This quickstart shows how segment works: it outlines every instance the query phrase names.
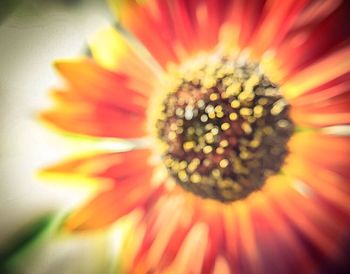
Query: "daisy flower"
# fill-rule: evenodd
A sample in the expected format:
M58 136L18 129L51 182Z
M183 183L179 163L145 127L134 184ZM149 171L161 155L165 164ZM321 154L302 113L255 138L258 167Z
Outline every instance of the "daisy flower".
M291 273L332 273L333 265L344 259L344 249L349 238L350 212L349 162L350 82L349 1L273 0L163 0L123 1L111 0L110 4L118 23L97 33L88 44L92 56L57 62L56 67L65 80L65 86L52 92L55 106L40 115L43 120L66 132L117 142L125 138L132 148L124 151L110 151L77 158L46 168L47 173L89 177L99 182L99 191L66 219L65 228L74 232L105 228L127 216L135 216L131 234L122 249L122 273L286 274Z

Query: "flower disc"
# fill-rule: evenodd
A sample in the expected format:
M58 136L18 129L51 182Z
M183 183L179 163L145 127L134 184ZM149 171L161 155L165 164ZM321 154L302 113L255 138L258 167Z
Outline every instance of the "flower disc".
M215 199L226 202L241 199L258 189L263 185L267 177L278 172L282 165L287 152L286 144L293 131L293 125L288 115L289 109L287 101L282 97L278 87L260 72L258 65L245 60L237 59L233 60L224 56L214 58L203 58L196 60L181 68L172 79L172 88L163 102L160 115L156 124L158 135L165 147L163 156L165 164L170 173L182 187L200 196Z

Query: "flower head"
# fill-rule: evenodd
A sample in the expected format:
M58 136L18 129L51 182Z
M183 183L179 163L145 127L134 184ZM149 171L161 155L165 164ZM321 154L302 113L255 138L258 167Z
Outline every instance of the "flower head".
M319 270L322 261L333 263L341 258L341 243L347 240L350 221L348 170L350 148L349 129L350 50L347 14L350 10L348 1L336 1L190 0L111 1L111 5L119 20L117 26L99 32L90 43L92 57L56 63L56 67L67 82L62 90L54 91L56 107L42 114L43 119L66 131L101 138L124 138L133 144L133 149L121 152L109 152L79 158L48 168L47 172L82 175L101 180L101 191L68 218L66 226L74 231L102 228L125 216L138 212L133 243L125 248L133 250L124 262L124 273L310 273Z

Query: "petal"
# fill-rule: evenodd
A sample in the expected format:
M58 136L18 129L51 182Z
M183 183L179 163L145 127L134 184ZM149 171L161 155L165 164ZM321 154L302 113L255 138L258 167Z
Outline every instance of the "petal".
M112 188L101 192L86 204L71 215L66 222L66 229L73 231L78 231L102 228L111 224L123 216L138 208L142 209L146 207L148 203L152 203L161 193L161 188L151 185L153 169L149 169L127 177L119 179L115 181Z
M40 119L54 126L59 129L69 132L86 135L100 137L134 138L146 136L148 133L145 116L119 109L110 104L102 103L83 97L75 91L68 90L70 91L55 91L53 94L56 105L50 110L40 113Z
M176 195L166 194L160 198L146 214L144 221L146 229L145 230L145 236L140 246L134 261L131 267L130 273L146 273L157 269L160 273L165 268L169 266L174 259L182 243L192 226L193 217L191 213L193 210L184 211L185 208L184 197Z
M288 100L293 107L298 108L300 107L303 108L315 105L319 105L326 104L329 102L346 100L348 98L349 94L350 76L350 72L349 72L327 83L317 87L295 98Z
M213 274L229 274L233 272L231 272L231 268L229 264L229 263L226 258L222 256L218 256L215 261L215 265L214 267Z
M311 65L300 71L294 75L290 76L286 82L281 87L284 94L287 98L294 98L313 89L325 84L343 75L344 75L350 71L350 47L345 47L331 54L319 61Z
M223 236L224 232L223 227L223 220L221 212L218 212L214 214L203 214L203 218L204 222L208 224L208 241L209 243L207 249L206 247L205 255L203 263L202 272L200 273L212 273L214 270L215 264L217 260L218 256L222 251L224 247Z
M73 60L56 62L56 67L60 73L68 83L69 86L76 92L85 98L110 105L121 110L135 113L140 115L144 115L148 102L147 98L152 91L146 89L136 90L130 86L130 78L126 75L112 72L103 68L91 60L87 59L80 60Z
M290 141L289 146L292 153L291 155L297 156L305 161L310 162L317 166L321 170L325 169L346 177L346 178L350 178L350 174L348 166L350 158L350 140L349 136L342 136L328 135L316 132L314 133L303 133L295 134Z
M288 181L282 176L273 176L268 181L263 190L252 194L243 201L227 205L224 211L225 231L225 250L231 266L235 273L253 273L266 274L274 272L287 274L296 273L307 273L313 265L313 260L310 256L309 251L304 245L302 241L285 220L281 214L272 203L271 196L284 197Z
M271 1L272 3L265 8L263 13L261 22L259 23L254 32L252 40L249 44L252 49L257 56L261 55L265 51L270 48L270 49L279 44L287 34L289 32L301 11L305 6L309 0L288 0L286 1Z
M260 273L260 269L262 268L262 263L260 256L260 252L258 248L256 240L253 225L252 227L253 222L249 206L245 203L237 202L235 206L235 210L237 211L238 229L240 236L238 240L238 249L242 252L240 256L240 265L242 273L252 273L256 274Z
M340 5L342 2L342 0L324 0L322 1L309 1L309 2L298 18L297 22L294 25L294 31L303 28L305 28L312 25L313 26L317 26L320 22L324 20L337 9L338 9Z
M128 76L133 88L134 87L140 91L148 90L151 91L156 80L156 76L147 64L138 56L134 53L133 49L122 35L113 27L106 27L95 34L89 41L89 47L93 57L99 65L109 70L117 72Z
M350 124L350 111L348 106L350 105L350 71L342 76L338 77L333 80L304 93L297 97L290 100L291 107L291 116L297 125L319 127L343 124Z
M243 1L240 0L236 1L232 1L231 8L228 13L227 23L230 25L233 23L232 34L228 33L226 34L236 36L235 32L239 31L238 40L239 45L243 50L245 47L249 47L249 43L259 23L260 19L267 1L254 0L252 1Z
M326 56L331 54L335 50L346 43L349 38L350 31L347 17L350 11L350 6L348 1L342 1L339 6L339 1L321 1L325 4L328 2L328 9L323 11L318 11L312 8L306 12L302 17L305 19L309 12L309 16L314 11L314 15L309 17L310 22L301 22L297 27L299 29L291 33L283 42L281 46L277 50L277 58L281 61L283 70L288 71L286 75L292 75L301 69L312 64ZM321 13L320 17L316 18L316 15ZM325 17L322 21L322 16ZM330 12L334 10L331 14Z
M60 174L65 176L78 175L89 177L99 177L119 180L133 175L151 167L149 160L151 154L150 150L134 150L122 152L108 153L103 153L90 156L76 158L68 160L62 163L45 168L42 172L53 174Z
M291 114L292 119L299 125L304 126L322 127L335 125L346 124L350 124L350 111L349 107L350 103L350 98L337 102L337 100L326 102L323 104L309 106L302 108L296 108L292 109Z
M130 273L145 273L153 271L157 273L212 273L214 270L216 259L223 248L223 236L222 217L219 211L221 204L213 201L204 200L177 188L178 189L165 194L146 214L144 221L146 228L145 236L141 245L138 251Z
M263 193L265 194L257 195L251 205L253 224L256 241L260 251L261 260L264 262L260 273L270 273L272 272L288 274L297 273L308 273L314 262L303 243L303 242L284 219L282 214L276 209L271 200L268 193ZM285 180L281 175L276 181L279 184L283 184ZM282 198L284 194L282 190L278 195Z
M339 220L349 220L350 216L350 206L348 202L350 197L350 189L347 178L337 174L330 170L319 168L317 164L296 156L290 158L288 165L285 169L285 172L300 180L297 184L297 188L306 193L316 194L324 206L328 206L334 208L333 216Z
M165 1L148 1L145 3L139 4L135 1L120 1L112 0L111 3L112 7L115 11L118 18L126 28L132 32L145 46L160 64L165 67L166 63L172 61L178 61L178 57L174 51L173 45L175 38L174 31L170 20L169 11L166 7ZM126 3L120 6L120 2Z
M207 50L215 47L218 41L220 28L224 21L227 8L230 1L226 0L221 1L207 0L183 1L185 0L174 1L152 0L137 4L136 1L126 1L122 4L116 0L110 0L112 7L121 23L136 36L155 58L161 66L165 68L169 62L177 63L201 50Z
M208 237L208 226L204 223L196 223L191 229L184 240L180 248L172 265L170 266L171 272L175 273L194 274L198 274L202 273L202 267L204 260L205 251L207 247L209 238Z
M341 219L345 221L349 219L350 208L347 202L350 194L350 190L348 182L350 175L348 167L348 163L350 159L350 138L347 136L335 136L316 133L305 134L297 134L291 142L291 149L293 152L287 160L287 164L284 171L294 177L299 179L301 183L306 185L306 192L316 193L322 201L324 205L330 205L340 213L345 214ZM334 217L337 214L333 213Z
M316 195L305 195L299 191L291 184L283 198L283 199L275 197L276 206L283 212L283 214L287 219L287 221L306 243L310 245L311 249L316 250L312 253L317 256L317 253L323 257L329 259L336 259L341 253L341 244L346 232L346 224L344 223L333 215L333 211L328 207L324 206L318 200Z

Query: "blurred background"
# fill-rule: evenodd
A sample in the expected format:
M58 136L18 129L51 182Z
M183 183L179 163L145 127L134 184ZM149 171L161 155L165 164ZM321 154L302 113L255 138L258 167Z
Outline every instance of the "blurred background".
M104 0L0 0L0 6L0 135L0 172L1 176L0 191L0 263L12 258L19 248L23 248L23 241L19 240L19 235L29 234L29 240L36 232L36 227L44 224L50 214L69 209L84 198L87 194L80 190L74 191L38 180L35 173L39 168L63 158L75 150L90 146L89 142L83 143L78 147L74 141L69 141L51 132L35 120L36 113L49 105L48 90L60 82L52 67L52 60L77 56L84 54L89 36L113 20ZM96 237L76 236L69 239L57 239L37 246L34 252L30 252L18 260L13 260L11 268L0 270L11 273L33 273L37 274L52 273L106 273L106 263L111 255L104 247L106 236L96 235ZM28 232L28 228L34 228L33 232ZM32 222L39 219L39 223Z

